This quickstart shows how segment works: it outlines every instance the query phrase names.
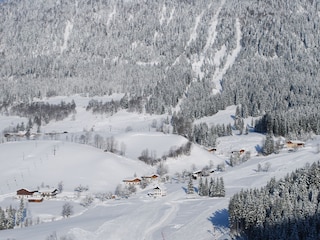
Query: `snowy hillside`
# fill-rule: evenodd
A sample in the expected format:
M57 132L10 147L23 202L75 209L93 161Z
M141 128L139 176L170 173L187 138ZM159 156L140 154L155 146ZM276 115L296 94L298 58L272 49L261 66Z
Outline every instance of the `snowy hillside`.
M68 130L68 134L62 134L51 139L47 137L27 141L23 140L0 144L0 157L2 173L0 177L0 207L5 208L10 205L19 207L19 200L15 198L16 191L21 188L36 189L45 187L56 188L59 182L63 182L63 191L54 199L46 199L40 203L26 203L26 217L32 220L32 226L0 231L0 239L28 239L41 240L52 237L82 240L123 239L221 239L228 239L228 200L235 193L244 188L262 187L272 177L280 178L299 167L318 160L317 149L320 139L308 140L305 147L295 152L290 152L285 148L278 153L266 157L257 155L265 135L249 132L249 135L238 135L236 130L232 136L218 138L217 152L212 153L200 146L192 144L190 156L184 155L174 158L169 158L164 162L168 169L168 181L164 183L155 182L142 189L138 187L136 192L127 198L100 200L94 197L99 193L113 193L122 180L156 173L156 166L149 166L137 159L143 150L148 149L160 157L172 149L184 144L188 141L180 136L156 132L151 126L154 119L166 118L164 116L148 115L124 112L120 112L109 117L101 115L93 115L81 110L85 104L81 105L82 98L74 96L77 106L77 112L74 119L68 119L58 122L51 122L42 128L44 132L62 132ZM225 183L226 197L222 198L201 197L196 194L190 198L186 193L188 178L182 178L182 172L201 169L212 163L214 168L219 164L229 162L230 151L244 149L251 152L251 158L246 162L234 167L226 166L225 172L210 173L212 178L223 177ZM116 141L126 146L125 154L121 156L88 145L71 142L70 136L84 133L83 129L93 127L91 134L99 133L105 137L113 136ZM208 119L201 119L209 123L232 119L234 108L229 108ZM166 197L154 198L147 195L157 186L166 191ZM65 203L70 203L73 208L73 214L68 218L62 218L62 208ZM1 116L1 123L19 123L25 119ZM89 190L79 195L73 190L80 185L87 186ZM268 172L256 172L259 162L263 167L267 162L270 167ZM95 200L87 207L80 204L89 196ZM198 180L193 180L194 188L198 189ZM132 126L132 131L125 131L128 125Z

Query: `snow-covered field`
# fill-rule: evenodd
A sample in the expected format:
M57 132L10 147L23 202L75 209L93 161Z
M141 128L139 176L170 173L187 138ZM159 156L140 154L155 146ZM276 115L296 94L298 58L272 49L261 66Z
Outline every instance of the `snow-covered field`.
M65 189L54 199L47 199L40 203L26 203L27 217L32 219L33 226L0 231L0 239L24 239L43 240L52 235L60 239L94 240L111 239L188 239L228 239L228 203L230 196L244 188L262 187L272 177L279 179L295 169L318 160L317 150L320 139L315 138L306 142L306 147L290 153L287 149L282 149L279 154L274 154L266 157L258 155L257 150L261 147L264 136L256 133L219 138L216 153L211 153L200 146L193 145L190 156L183 156L166 160L170 178L166 183L152 183L145 189L138 188L137 192L128 198L109 199L102 202L97 199L88 207L81 206L80 202L86 195L93 196L97 193L113 192L123 179L156 173L156 167L147 165L137 159L144 149L148 149L160 157L168 152L171 147L178 147L188 141L180 136L155 132L151 125L154 120L159 121L167 116L153 116L122 111L112 116L92 115L84 109L89 99L77 96L73 96L77 106L77 114L60 122L52 122L41 128L43 132L60 132L67 131L71 134L80 134L87 131L105 136L114 136L118 144L122 143L127 147L124 156L119 156L91 146L75 143L63 135L54 139L7 142L0 144L0 159L2 172L0 176L0 207L5 208L10 205L19 207L19 200L15 198L16 192L20 188L36 189L44 186L55 187L62 181ZM213 172L210 177L223 177L226 190L226 198L188 197L185 191L189 180L177 179L176 174L193 168L200 169L211 162L215 166L229 160L230 151L244 149L251 152L250 160L233 168L226 166L225 172ZM210 118L201 119L209 123L233 123L232 116L235 111L235 107L230 107ZM27 120L23 118L0 116L0 130ZM166 189L166 196L157 198L148 197L148 193L156 186ZM73 206L74 213L68 218L62 218L62 207L67 201ZM79 197L74 192L74 188L80 185L88 186L89 190ZM269 162L271 167L268 172L256 172L258 163L262 165ZM193 185L197 188L199 181L195 180ZM62 99L56 98L47 101L58 101ZM132 131L126 131L127 126L131 127ZM63 99L67 102L73 98Z

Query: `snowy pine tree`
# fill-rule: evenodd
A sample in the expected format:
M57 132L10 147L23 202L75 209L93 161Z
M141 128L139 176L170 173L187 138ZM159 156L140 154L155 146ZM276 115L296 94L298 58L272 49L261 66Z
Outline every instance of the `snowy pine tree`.
M273 153L274 151L274 144L273 135L269 133L266 136L263 146L263 154L268 155Z
M20 204L18 209L16 213L16 224L17 226L22 225L22 223L24 219L24 213L25 211L23 198L20 199Z
M209 189L209 197L214 197L216 196L216 192L215 189L216 191L215 187L216 183L215 185L215 181L211 176L210 180Z
M190 175L187 188L187 194L194 194L194 187L192 178Z

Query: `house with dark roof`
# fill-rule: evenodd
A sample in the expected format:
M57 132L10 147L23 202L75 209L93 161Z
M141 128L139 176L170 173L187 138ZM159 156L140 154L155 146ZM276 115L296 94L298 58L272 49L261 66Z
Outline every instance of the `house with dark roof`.
M139 185L141 183L141 179L139 178L135 178L131 179L126 179L122 181L127 185Z
M29 198L33 196L34 194L38 192L38 190L31 191L25 188L23 188L18 190L17 191L17 197L22 198Z

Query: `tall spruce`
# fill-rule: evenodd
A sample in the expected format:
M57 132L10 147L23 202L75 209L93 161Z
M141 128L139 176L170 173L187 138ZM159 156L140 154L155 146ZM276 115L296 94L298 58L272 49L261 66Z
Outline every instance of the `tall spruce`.
M189 179L187 189L187 194L194 194L194 188L192 176L190 176Z

